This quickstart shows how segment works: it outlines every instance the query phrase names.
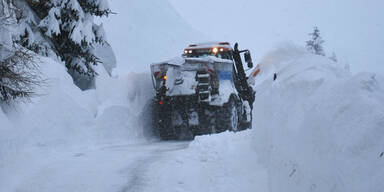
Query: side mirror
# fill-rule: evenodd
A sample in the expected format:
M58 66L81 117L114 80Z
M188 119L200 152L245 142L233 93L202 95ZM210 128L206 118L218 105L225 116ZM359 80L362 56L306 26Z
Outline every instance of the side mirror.
M253 66L253 64L250 52L248 51L244 53L245 62L247 63L248 68L252 68Z

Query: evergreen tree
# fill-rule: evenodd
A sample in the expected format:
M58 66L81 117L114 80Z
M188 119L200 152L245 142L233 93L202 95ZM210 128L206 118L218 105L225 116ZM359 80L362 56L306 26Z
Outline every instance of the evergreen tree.
M17 16L19 11L14 5L13 0L0 0L0 76L0 102L9 102L18 98L30 98L34 93L34 89L41 84L38 67L34 61L33 56L24 48L15 42L16 33L18 24Z
M80 88L85 89L89 88L92 81L97 74L94 68L100 61L98 57L93 53L93 48L95 43L102 44L107 44L102 26L94 24L94 17L108 16L111 12L109 8L106 0L26 0L27 6L24 11L26 14L30 10L32 19L25 17L25 32L20 35L20 42L27 48L43 55L49 56L53 53L60 59L64 61L66 67L76 83ZM31 36L42 36L38 38L49 46L42 46L40 42L34 43ZM38 31L37 35L33 31ZM37 16L36 20L33 16Z
M306 46L307 50L311 52L312 53L323 56L325 56L325 54L322 45L325 41L321 38L319 29L316 27L315 26L313 33L311 33L309 34L311 38L310 40L306 42Z

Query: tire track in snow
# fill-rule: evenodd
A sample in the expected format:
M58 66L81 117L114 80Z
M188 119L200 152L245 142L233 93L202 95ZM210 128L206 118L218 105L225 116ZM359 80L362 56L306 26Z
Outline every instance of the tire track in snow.
M128 183L122 187L123 188L117 192L137 192L144 191L145 187L150 184L150 178L147 174L149 168L151 164L159 160L164 157L164 155L168 152L184 149L188 147L189 142L162 142L160 143L155 143L150 146L155 148L148 151L149 155L142 158L139 158L137 162L130 166L124 171L129 173L128 179ZM156 146L159 145L159 147Z

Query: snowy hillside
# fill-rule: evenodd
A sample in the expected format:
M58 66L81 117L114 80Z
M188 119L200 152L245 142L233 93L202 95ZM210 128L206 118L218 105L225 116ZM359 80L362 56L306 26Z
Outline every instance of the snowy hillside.
M112 15L108 19L104 21L106 31L108 35L108 39L114 49L119 64L117 70L119 74L124 74L131 71L140 72L148 72L150 63L158 62L182 54L183 48L192 42L208 40L205 36L188 25L178 13L174 9L167 0L149 1L127 0L111 0L111 9L118 14Z

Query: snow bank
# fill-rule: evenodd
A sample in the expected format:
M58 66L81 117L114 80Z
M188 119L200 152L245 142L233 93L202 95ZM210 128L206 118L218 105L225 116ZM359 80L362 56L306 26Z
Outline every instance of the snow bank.
M253 115L254 131L255 138L254 143L259 159L268 169L270 191L381 191L384 187L384 169L382 165L384 158L382 154L384 150L384 95L383 78L371 73L361 73L353 76L339 67L339 63L332 62L326 58L309 54L299 48L287 45L272 52L264 58L261 64L263 71L256 81L255 88L257 92ZM277 80L273 82L273 73L277 73Z
M130 74L123 78L110 78L105 71L97 79L97 90L82 91L74 85L72 79L67 72L63 64L44 57L39 57L37 61L40 65L43 77L47 81L37 92L39 96L32 99L31 103L22 103L14 107L3 106L0 112L0 191L12 191L7 187L11 188L21 180L23 175L28 174L44 164L44 156L61 151L77 151L83 148L92 149L101 145L133 143L140 143L145 142L142 124L139 120L141 111L147 98L152 96L152 89L149 75L137 74ZM26 166L26 160L28 160L28 166Z
M32 103L28 104L23 104L16 108L11 108L7 110L8 117L12 123L16 128L12 131L20 133L20 139L29 146L39 145L44 146L88 145L89 143L135 141L142 139L142 135L143 130L140 126L140 113L147 101L152 95L153 88L151 84L150 75L146 74L130 74L121 78L111 78L104 72L99 70L100 76L98 76L95 90L82 91L74 85L71 77L67 74L63 64L54 61L48 58L39 57L43 76L46 80L46 84L37 92L40 96L32 99Z

